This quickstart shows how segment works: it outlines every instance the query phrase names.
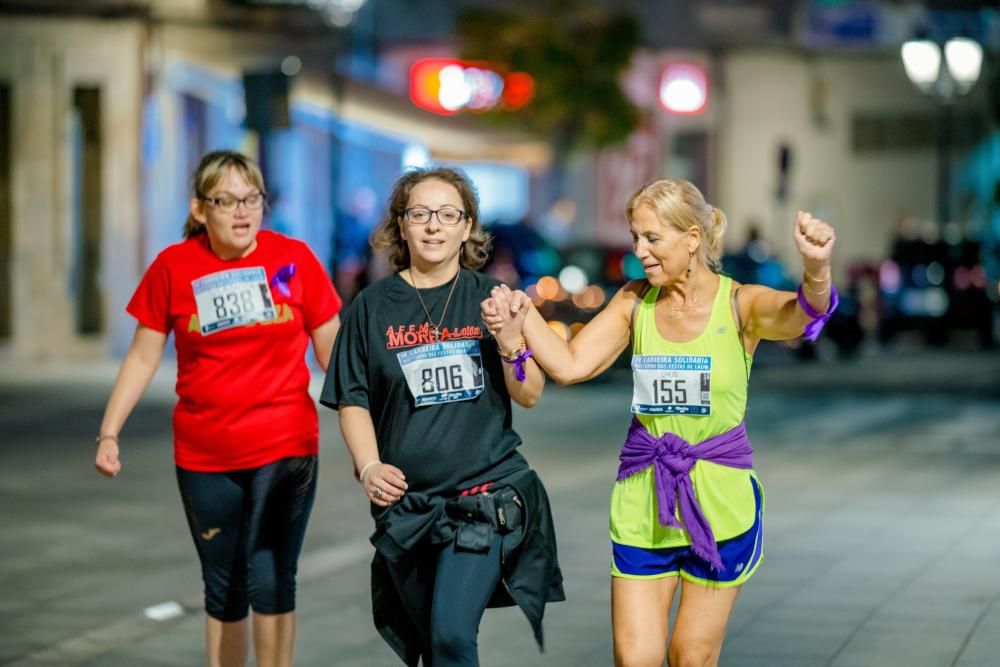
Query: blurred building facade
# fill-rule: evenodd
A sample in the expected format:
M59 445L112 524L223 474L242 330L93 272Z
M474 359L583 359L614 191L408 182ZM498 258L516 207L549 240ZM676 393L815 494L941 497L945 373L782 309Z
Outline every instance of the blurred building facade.
M811 1L772 3L748 2L677 3L686 7L659 5L649 14L670 12L686 21L687 38L671 28L674 44L661 42L637 55L623 85L645 118L628 143L600 152L594 182L597 202L584 227L601 242L627 247L630 241L621 206L630 193L652 177L672 176L690 179L730 218L726 244L734 248L744 239L752 219L774 250L797 271L791 228L797 210L811 210L838 228L837 275L843 278L848 264L884 258L893 237L894 222L903 211L933 236L951 223L966 235L989 235L989 221L978 212L956 205L953 221L937 220L935 182L940 166L938 111L933 100L921 94L907 79L898 50L903 41L921 33L940 40L959 34L975 36L989 53L1000 53L1000 8L977 2L856 3ZM974 93L956 104L953 126L945 131L954 137L953 162L967 167L957 171L950 188L955 198L971 170L988 200L1000 179L995 158L969 165L970 155L989 153L987 137L1000 127L998 78L988 67ZM703 74L706 97L703 108L687 113L665 110L659 96L665 71L680 64Z
M166 246L179 240L187 213L191 172L204 152L222 147L241 150L261 161L270 198L269 226L306 241L336 277L344 269L351 290L357 254L366 248L367 231L378 221L391 184L405 167L435 160L463 161L518 172L543 168L549 157L544 143L489 129L467 118L447 120L411 106L405 98L342 76L335 65L343 55L344 35L307 7L259 7L219 0L174 0L68 2L8 3L0 17L0 268L0 359L31 360L89 359L124 355L135 324L123 311L145 267ZM264 88L251 97L249 76Z
M97 358L124 354L134 325L123 309L145 267L163 247L178 240L186 213L190 173L202 153L222 146L242 150L261 160L271 197L270 226L308 242L344 290L356 289L367 233L379 217L388 188L404 167L437 159L465 165L482 189L485 220L527 218L561 244L592 243L628 247L622 204L638 186L661 175L688 178L730 216L730 243L743 239L749 219L759 220L763 235L784 258L794 260L790 229L796 210L809 209L838 228L838 273L848 261L881 256L900 210L925 219L933 218L935 162L932 103L914 91L904 75L896 44L921 18L893 8L876 31L865 14L838 13L842 23L812 21L809 10L845 4L825 2L624 3L647 16L645 43L622 82L644 118L627 143L598 152L577 154L569 165L564 201L549 202L544 186L551 155L545 142L498 130L468 116L437 117L406 100L407 68L418 57L455 54L446 19L454 14L452 3L379 1L349 30L331 26L303 2L260 0L0 0L0 359ZM707 102L695 113L665 111L660 96L664 70L673 63L698 68L705 74ZM991 45L996 50L1000 24L993 11ZM666 22L673 26L668 37L650 28Z

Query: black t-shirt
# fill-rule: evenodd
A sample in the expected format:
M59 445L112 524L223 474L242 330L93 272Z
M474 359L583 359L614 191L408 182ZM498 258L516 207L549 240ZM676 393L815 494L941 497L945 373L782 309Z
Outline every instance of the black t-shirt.
M363 289L345 312L319 401L328 407L357 406L368 409L373 419L380 459L403 470L410 491L448 495L528 467L526 461L516 450L522 440L512 428L511 400L505 384L497 344L482 322L480 304L498 282L478 272L461 269L447 311L443 312L452 282L418 292L435 323L442 317L440 345L433 345L428 320L415 289L397 273Z

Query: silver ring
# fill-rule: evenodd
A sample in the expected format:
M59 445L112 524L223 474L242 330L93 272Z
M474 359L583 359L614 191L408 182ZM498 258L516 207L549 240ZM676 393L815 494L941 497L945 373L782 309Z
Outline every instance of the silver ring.
M381 488L377 487L375 487L372 494L374 498L376 498L381 499L383 496L383 492Z

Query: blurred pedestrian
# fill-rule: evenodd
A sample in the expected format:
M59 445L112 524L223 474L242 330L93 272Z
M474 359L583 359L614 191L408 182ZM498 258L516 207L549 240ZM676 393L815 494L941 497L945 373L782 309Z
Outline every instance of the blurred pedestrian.
M487 257L490 239L480 225L475 187L462 172L444 166L408 171L395 183L382 221L373 238L375 251L385 251L398 271L363 290L345 312L344 326L336 345L320 401L339 412L340 426L375 522L372 580L373 611L376 628L406 664L438 667L478 665L477 631L486 607L518 605L528 618L540 645L545 602L564 600L546 489L518 450L522 440L512 428L511 398L524 407L534 406L542 391L545 377L525 352L519 332L509 331L495 338L483 333L480 304L498 282L479 272Z
M337 212L334 239L333 268L333 279L339 293L349 304L359 291L368 285L370 281L369 266L371 262L371 247L369 240L377 217L375 192L369 187L365 186L354 191L346 208Z
M109 478L120 474L119 432L158 368L168 335L174 333L178 367L176 390L179 398L173 418L176 473L186 516L201 564L204 584L208 665L224 667L248 664L248 609L253 608L253 641L257 666L292 666L295 634L295 583L297 563L316 489L318 434L317 408L307 392L310 375L304 356L311 339L318 364L325 370L339 326L340 299L321 265L305 243L260 229L267 195L259 167L247 157L229 150L205 154L193 175L193 193L183 241L162 250L146 272L126 310L138 320L136 332L111 393L99 433L96 468Z
M750 365L759 341L816 335L838 301L829 270L835 234L828 225L800 211L792 232L805 267L799 292L783 292L759 285L741 285L719 273L719 257L726 220L722 211L707 204L695 186L681 179L662 179L646 185L633 195L625 208L636 252L647 278L630 282L568 343L547 326L524 293L498 287L483 305L484 320L496 336L509 337L509 329L522 330L535 359L560 384L580 382L600 374L631 344L634 387L631 421L611 499L610 528L612 547L612 613L615 665L661 665L666 655L671 665L714 665L718 662L727 622L740 587L750 578L762 560L762 514L765 496L752 465L752 451L744 425ZM668 614L680 580L680 607L668 648Z

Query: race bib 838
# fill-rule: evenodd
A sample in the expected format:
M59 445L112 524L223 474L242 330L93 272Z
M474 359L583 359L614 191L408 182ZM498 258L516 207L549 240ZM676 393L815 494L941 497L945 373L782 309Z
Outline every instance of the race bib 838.
M202 336L255 322L273 320L276 315L264 267L251 267L217 272L203 277L192 282Z

